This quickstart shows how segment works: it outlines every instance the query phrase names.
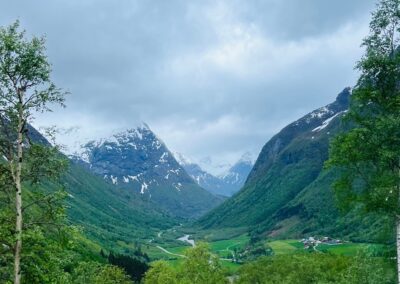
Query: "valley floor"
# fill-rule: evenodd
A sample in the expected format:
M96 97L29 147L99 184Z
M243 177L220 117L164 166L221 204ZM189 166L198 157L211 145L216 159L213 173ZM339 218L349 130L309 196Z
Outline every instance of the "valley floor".
M185 241L179 240L182 236L186 236L190 230L178 226L158 233L156 237L150 239L146 245L142 249L153 260L165 260L174 266L182 262L185 257L185 251L193 246ZM250 238L247 234L239 232L237 236L230 236L224 239L221 232L207 232L203 231L190 235L189 239L194 238L195 242L207 242L212 252L220 258L222 265L228 269L231 273L235 273L241 265L233 260L237 258L237 253L248 245ZM372 254L379 254L379 252L387 250L389 246L381 244L344 242L346 243L336 245L320 244L314 249L320 253L326 253L349 256L355 256L361 252ZM288 239L286 240L266 240L262 243L273 250L273 255L284 255L305 252L303 243L298 239ZM214 237L210 239L210 234Z

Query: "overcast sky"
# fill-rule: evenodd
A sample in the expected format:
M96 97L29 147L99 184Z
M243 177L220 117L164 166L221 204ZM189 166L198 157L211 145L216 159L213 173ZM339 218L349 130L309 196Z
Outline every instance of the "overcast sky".
M18 19L29 34L46 35L49 59L53 65L53 78L57 85L69 91L66 109L38 117L35 126L56 125L64 129L74 129L62 142L71 145L73 141L106 136L115 131L134 127L141 121L146 122L171 150L180 152L195 160L211 157L215 164L231 163L247 151L252 152L255 158L268 139L288 123L316 108L331 102L344 87L354 85L357 75L353 67L362 54L361 41L368 32L368 23L375 1L369 0L212 0L208 1L170 0L147 1L123 0L24 0L1 0L0 25L7 25Z

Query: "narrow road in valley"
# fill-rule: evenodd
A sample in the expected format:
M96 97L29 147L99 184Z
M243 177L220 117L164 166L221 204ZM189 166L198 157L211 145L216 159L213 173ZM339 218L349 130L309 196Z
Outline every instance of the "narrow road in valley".
M157 248L166 253L172 255L184 258L186 258L186 256L180 254L176 254L171 252L160 246L156 246Z
M160 246L155 246L159 249L165 253L169 254L170 255L177 256L182 258L186 258L186 256L184 255L173 253L164 248ZM218 258L221 260L228 261L232 262L232 259L224 258Z
M224 250L220 250L222 251L227 251L231 253L233 258L233 259L219 257L220 260L232 262L235 258L234 251L230 250L230 247L235 246L241 243L242 242L239 242L226 247ZM177 239L177 240L188 243L189 244L193 247L195 247L195 240L191 239L190 240L190 235L184 235L184 236ZM186 258L186 256L184 255L171 252L164 248L158 245L156 247L163 252L167 254L183 258ZM162 238L162 236L163 232L161 230L157 235L158 238Z
M177 239L180 241L188 243L193 247L195 247L195 241L188 238L190 238L190 235L185 235L182 237Z
M243 241L239 241L239 242L232 244L226 247L225 249L219 250L217 250L221 252L225 251L229 252L232 256L232 259L222 258L219 259L224 260L229 260L231 261L236 259L236 257L234 251L229 248L239 245L243 243Z

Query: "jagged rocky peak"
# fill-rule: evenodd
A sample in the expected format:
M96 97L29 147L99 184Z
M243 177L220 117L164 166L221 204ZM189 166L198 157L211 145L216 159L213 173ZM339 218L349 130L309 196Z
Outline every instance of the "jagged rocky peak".
M116 133L107 138L104 138L97 141L91 141L83 146L84 148L99 147L106 145L108 148L113 147L123 147L127 148L131 147L137 150L140 145L157 147L155 148L159 149L163 145L162 141L153 133L147 124L143 123L140 126ZM150 141L151 145L146 144Z
M340 113L347 111L349 104L351 93L351 88L347 87L343 91L339 93L334 102L323 107L317 109L309 113L293 123L284 128L290 128L297 127L304 128L309 128L313 129L324 124L329 123L328 119L332 119Z
M197 185L176 160L163 141L155 135L148 125L142 124L141 126L117 133L109 137L88 143L84 147L86 166L94 173L102 177L108 182L126 190L127 194L132 194L151 200L163 209L175 215L186 217L198 216L220 202L220 198L216 197Z
M342 105L347 107L349 105L351 94L351 87L347 87L341 92L340 92L336 98L336 102L337 102Z
M147 124L143 123L139 126L114 134L109 137L91 141L82 146L83 150L80 155L80 159L88 164L91 170L105 179L115 184L140 183L140 191L142 194L148 190L152 184L159 184L161 179L168 180L172 182L177 182L175 188L180 189L179 182L187 179L182 168L181 168L163 142L155 135Z

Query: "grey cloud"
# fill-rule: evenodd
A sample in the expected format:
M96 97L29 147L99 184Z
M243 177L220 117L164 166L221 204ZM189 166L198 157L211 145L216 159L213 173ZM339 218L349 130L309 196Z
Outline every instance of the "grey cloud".
M18 18L29 34L46 35L49 58L53 64L55 83L71 92L67 102L68 108L39 118L36 124L56 123L65 128L79 126L82 137L107 134L111 129L132 127L140 121L147 121L172 149L197 158L211 156L218 160L233 160L248 150L257 153L265 142L286 123L315 108L330 102L342 88L354 84L357 74L353 69L354 63L363 53L359 46L368 29L369 14L374 5L372 0L336 1L321 0L187 1L180 0L166 1L101 0L83 1L40 0L36 1L6 1L0 10L0 25L7 25Z
M295 40L304 37L316 36L334 31L340 26L350 22L355 21L369 13L374 6L375 1L363 0L351 0L353 1L343 0L334 1L328 0L322 0L318 1L314 0L287 0L283 1L277 0L271 0L267 1L260 0L256 1L235 1L240 15L247 21L254 22L258 25L263 27L266 34L270 35L282 40Z

